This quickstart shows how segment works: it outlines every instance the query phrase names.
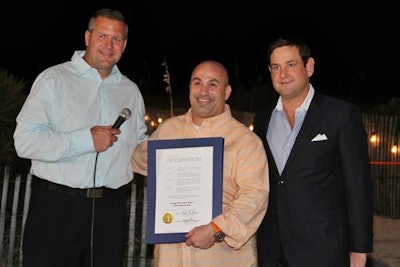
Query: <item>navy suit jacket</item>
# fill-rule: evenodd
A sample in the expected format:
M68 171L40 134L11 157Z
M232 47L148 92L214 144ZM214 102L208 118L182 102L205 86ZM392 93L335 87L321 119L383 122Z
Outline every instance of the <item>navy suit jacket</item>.
M256 113L254 119L254 131L263 140L269 162L270 182L270 197L267 213L257 232L257 239L259 267L275 266L281 244L284 249L290 266L301 267L344 267L349 265L349 252L372 252L373 220L373 193L368 151L368 140L360 111L354 104L316 92L315 93L300 130L281 176L278 171L266 139L266 135L271 114L276 105L272 105L266 109ZM319 134L325 134L328 139L320 141L311 141Z

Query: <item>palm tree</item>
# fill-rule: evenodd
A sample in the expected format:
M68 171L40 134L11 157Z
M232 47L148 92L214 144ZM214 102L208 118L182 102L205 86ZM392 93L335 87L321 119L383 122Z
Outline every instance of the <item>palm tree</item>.
M0 126L0 138L1 142L0 151L0 162L1 166L17 166L24 167L21 165L24 161L17 156L14 145L13 136L16 124L16 117L22 106L26 98L25 91L28 85L28 81L15 75L0 67Z
M168 66L165 55L164 58L162 65L163 66L165 67L165 73L163 76L163 80L166 84L166 92L169 93L170 111L170 116L173 117L174 115L173 101L172 94L171 79L169 71Z

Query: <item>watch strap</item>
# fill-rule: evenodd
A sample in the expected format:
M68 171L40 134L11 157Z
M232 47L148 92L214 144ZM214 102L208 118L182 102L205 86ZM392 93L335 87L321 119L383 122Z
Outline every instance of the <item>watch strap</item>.
M215 224L212 220L211 223L211 224L213 228L215 233L220 232L221 232L221 229L217 226L219 225Z

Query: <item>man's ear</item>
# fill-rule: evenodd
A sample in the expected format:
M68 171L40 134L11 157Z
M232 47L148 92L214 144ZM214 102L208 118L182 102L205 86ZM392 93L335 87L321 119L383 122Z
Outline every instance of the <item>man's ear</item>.
M230 95L231 95L232 89L230 85L227 85L225 88L225 101L229 99Z
M87 47L89 43L90 35L91 33L87 30L86 29L84 38L85 40L85 44Z
M315 60L311 57L307 60L306 66L307 74L308 77L311 77L313 75L314 69Z

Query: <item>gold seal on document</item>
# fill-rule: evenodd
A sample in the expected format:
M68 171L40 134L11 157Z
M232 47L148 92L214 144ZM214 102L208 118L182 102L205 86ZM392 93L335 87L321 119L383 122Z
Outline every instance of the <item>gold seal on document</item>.
M170 213L168 212L164 214L163 217L163 222L167 224L171 223L173 220L173 215Z

